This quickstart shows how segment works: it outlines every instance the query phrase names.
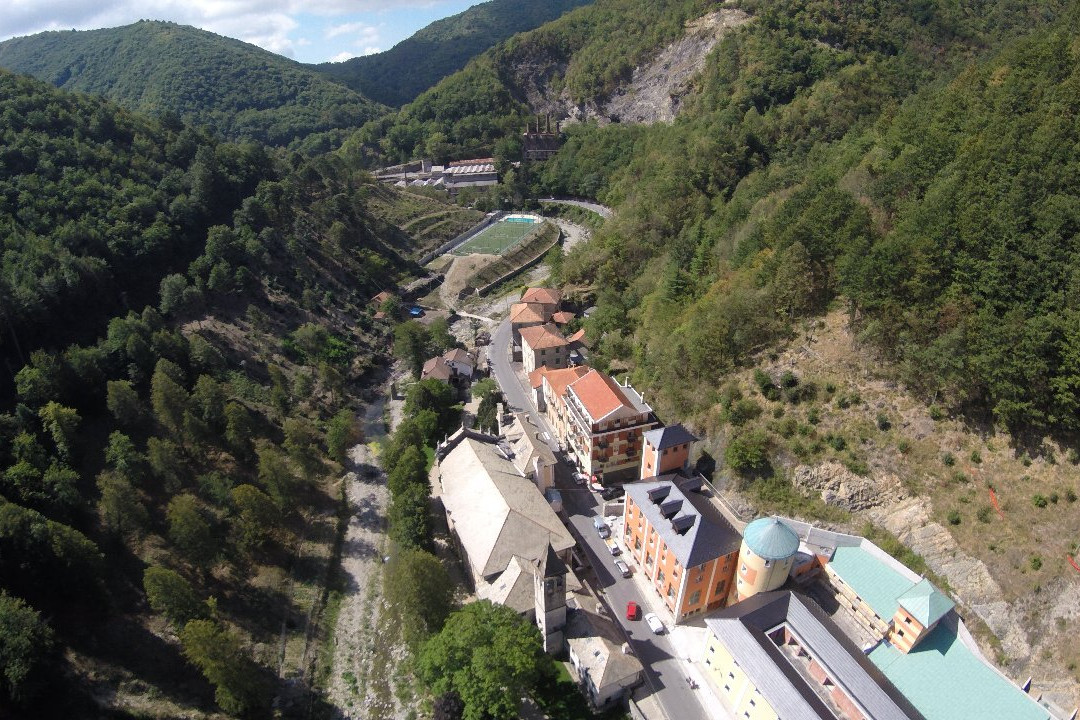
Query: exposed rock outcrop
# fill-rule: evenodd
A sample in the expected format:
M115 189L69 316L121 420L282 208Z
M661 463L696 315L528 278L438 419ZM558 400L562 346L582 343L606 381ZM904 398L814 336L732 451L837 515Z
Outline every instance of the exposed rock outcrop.
M569 122L596 120L601 124L616 122L649 124L673 121L680 109L685 96L691 92L693 80L704 67L707 56L727 32L749 21L751 16L737 8L722 8L687 24L684 35L663 49L650 61L636 68L628 85L618 89L599 104L595 102L574 103L567 90L555 94L551 87L551 79L565 74L566 64L544 56L520 58L513 69L513 83L534 112L551 115Z
M827 462L816 466L799 465L793 473L793 485L804 493L819 495L825 503L852 511L864 510L894 501L903 492L899 481L893 476L888 476L878 479L856 475L837 462Z

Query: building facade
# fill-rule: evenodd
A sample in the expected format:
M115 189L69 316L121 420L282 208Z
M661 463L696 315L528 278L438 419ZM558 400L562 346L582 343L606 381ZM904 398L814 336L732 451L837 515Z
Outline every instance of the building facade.
M621 385L605 374L593 369L579 379L567 385L558 412L562 414L560 441L574 457L581 471L605 484L638 477L643 443L643 433L658 425L651 408L629 384Z
M700 491L701 482L671 475L627 485L624 512L623 543L678 623L689 616L717 609L725 605L733 581L740 543L740 535Z
M554 324L549 323L542 325L522 328L520 332L522 353L522 362L525 373L531 373L539 368L562 369L567 367L569 356L569 343L558 330Z

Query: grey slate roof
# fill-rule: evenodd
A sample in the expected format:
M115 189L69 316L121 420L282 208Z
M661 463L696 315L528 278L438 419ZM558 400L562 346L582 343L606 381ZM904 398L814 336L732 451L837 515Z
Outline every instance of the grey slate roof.
M625 485L625 490L663 539L683 568L695 566L737 551L741 542L740 535L706 497L694 491L683 491L675 481L681 476L672 473L645 481ZM683 533L678 532L675 527L688 527Z
M786 623L802 645L846 694L874 720L925 720L922 716L885 676L812 601L789 591L776 591L756 595L723 610L706 621L707 627L722 643L764 698L781 718L835 720L836 715L792 665L789 659L765 633Z
M654 449L661 450L686 443L691 443L700 440L680 424L670 426L653 429L643 434L645 439Z

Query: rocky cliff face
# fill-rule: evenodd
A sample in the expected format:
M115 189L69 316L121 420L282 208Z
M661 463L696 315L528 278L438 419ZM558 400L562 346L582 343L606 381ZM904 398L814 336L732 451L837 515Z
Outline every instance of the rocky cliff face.
M725 8L706 15L688 24L683 37L664 48L649 62L636 68L629 83L605 99L575 104L567 91L557 92L552 88L552 80L563 75L566 69L566 62L541 55L519 58L513 69L511 81L534 112L551 115L565 122L595 120L602 124L613 122L649 124L674 121L682 105L683 98L692 91L693 80L703 69L707 56L727 32L749 21L752 17L740 9Z

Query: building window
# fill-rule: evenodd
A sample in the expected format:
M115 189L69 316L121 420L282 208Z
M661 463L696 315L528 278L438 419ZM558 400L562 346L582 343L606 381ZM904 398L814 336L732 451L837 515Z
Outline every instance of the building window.
M741 565L740 573L744 573L747 571L747 567L744 562L744 564Z
M911 618L905 615L903 619L904 623L909 624L911 623Z
M697 589L692 595L690 599L690 605L693 606L699 604L700 602L701 591Z
M726 692L730 692L730 686L728 685L724 685L724 691Z
M638 551L641 549L641 542L640 537L635 537L634 540L634 549Z
M725 581L721 581L716 585L715 594L719 595L723 594L725 585Z
M748 704L749 704L750 707L755 707L756 705L756 703L754 699L750 699Z
M666 593L668 598L673 598L674 596L673 586L668 584L667 588L667 592Z
M662 585L665 581L666 577L664 571L660 569L657 576L657 582Z

